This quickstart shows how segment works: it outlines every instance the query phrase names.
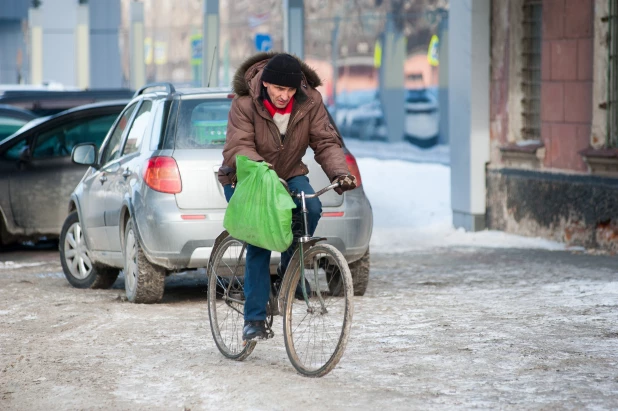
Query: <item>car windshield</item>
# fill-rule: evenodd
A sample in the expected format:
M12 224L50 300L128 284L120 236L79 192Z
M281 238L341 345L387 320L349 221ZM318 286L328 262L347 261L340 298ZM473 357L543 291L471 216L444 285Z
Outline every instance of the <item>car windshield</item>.
M222 148L225 142L229 110L231 105L232 99L184 99L180 101L179 114L177 121L175 144L176 149Z

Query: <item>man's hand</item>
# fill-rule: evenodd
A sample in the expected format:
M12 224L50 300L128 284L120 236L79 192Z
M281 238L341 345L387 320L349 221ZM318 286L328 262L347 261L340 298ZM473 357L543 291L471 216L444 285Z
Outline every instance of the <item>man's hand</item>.
M274 169L273 165L265 161L261 161L266 164L270 170L273 170Z
M333 183L339 182L340 186L333 189L341 196L343 192L351 190L357 187L356 176L349 174L345 175L342 175L335 178L332 182Z

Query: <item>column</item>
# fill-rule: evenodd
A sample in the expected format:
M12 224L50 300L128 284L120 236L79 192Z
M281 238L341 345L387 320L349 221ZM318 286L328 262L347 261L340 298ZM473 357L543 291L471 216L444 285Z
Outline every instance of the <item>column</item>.
M379 70L380 78L379 96L381 103L384 117L388 132L389 141L394 142L402 141L404 135L405 113L404 62L406 53L405 38L402 32L397 32L394 26L394 17L391 12L388 18L382 44L382 58Z
M78 4L77 8L76 41L76 62L77 86L84 89L90 87L90 69L89 65L90 61L90 52L89 47L90 43L89 28L89 5L87 4Z
M120 46L121 10L120 0L89 0L88 5L89 9L90 41L89 45L90 53L90 88L113 88L128 87L130 73L126 73L129 78L124 79L121 57Z
M303 0L283 0L284 38L284 50L288 53L295 55L304 60L304 4Z
M31 84L41 84L43 81L43 18L41 8L29 8L30 50L30 72L31 76L30 81Z
M144 5L140 2L130 2L130 9L130 84L132 89L136 90L145 85L146 79L145 54L144 49Z
M474 231L485 229L486 195L485 165L489 160L489 112L490 68L490 0L458 0L450 3L448 40L449 44L448 57L450 63L448 73L449 92L448 97L449 106L448 121L450 144L451 168L451 204L453 212L453 223L456 228L462 227L467 230Z
M219 13L219 0L203 0L203 17L202 64L203 71L202 76L202 86L218 87L219 83L219 52L218 48L219 40L219 24L220 20Z

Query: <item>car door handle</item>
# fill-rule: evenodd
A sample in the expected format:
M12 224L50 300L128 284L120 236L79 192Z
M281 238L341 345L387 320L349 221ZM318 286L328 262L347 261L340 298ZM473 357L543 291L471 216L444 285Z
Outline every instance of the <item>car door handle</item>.
M99 180L101 183L102 184L104 183L109 179L105 176L107 175L101 175L99 179Z
M127 168L123 171L122 175L125 179L132 175L130 168L129 170L129 168Z

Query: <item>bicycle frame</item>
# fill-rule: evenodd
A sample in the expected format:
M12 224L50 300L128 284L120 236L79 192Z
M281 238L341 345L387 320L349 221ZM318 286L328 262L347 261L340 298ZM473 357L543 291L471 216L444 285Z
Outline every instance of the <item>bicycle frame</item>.
M297 249L299 254L300 278L302 294L309 311L313 313L314 309L310 305L305 283L304 256L305 247L309 248L318 241L324 240L324 238L312 238L308 231L308 210L306 204L306 199L316 198L340 185L339 183L332 184L320 190L314 194L305 194L302 190L298 193L289 191L286 180L279 179L292 197L300 199L301 203L301 212L303 228L303 235L298 239L299 245ZM238 311L235 307L232 307L231 303L235 303L244 304L244 302L231 296L232 284L231 280L225 288L224 297L227 305ZM316 294L320 302L321 310L323 314L328 312L321 294L318 289L319 288L317 276L318 265L316 260L313 267L316 272L315 278ZM239 255L239 261L236 262L234 272L232 278L236 277L240 259L246 248L246 243L243 242L243 246ZM295 261L295 257L290 260L290 267ZM215 242L215 248L220 239L219 237Z
M299 262L300 266L300 278L302 294L309 311L313 311L313 309L309 303L309 298L307 294L305 282L304 259L304 249L303 244L311 240L311 238L308 232L308 210L306 204L306 199L315 198L334 188L339 187L340 183L337 182L326 187L320 190L316 193L307 195L302 191L299 193L289 193L293 196L301 200L301 211L304 235L298 239L300 244L298 248L300 258ZM314 264L314 269L316 272L315 278L316 294L320 302L322 314L327 312L327 310L320 291L319 293L317 279L317 260ZM287 184L284 185L287 190Z

